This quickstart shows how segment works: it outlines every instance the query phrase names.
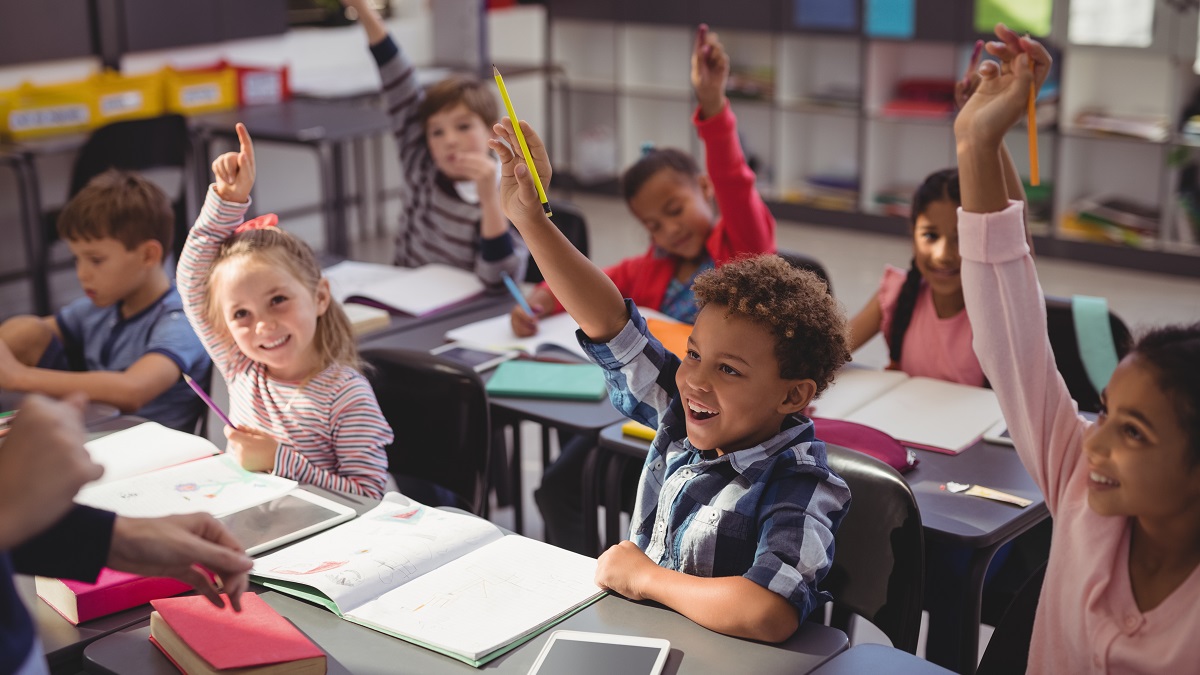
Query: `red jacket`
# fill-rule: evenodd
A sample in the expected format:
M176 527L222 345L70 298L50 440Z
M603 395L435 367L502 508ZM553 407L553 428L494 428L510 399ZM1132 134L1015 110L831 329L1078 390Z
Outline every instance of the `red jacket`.
M727 103L721 113L707 120L699 120L699 109L694 113L692 121L706 148L706 168L713 184L719 217L706 242L706 249L717 267L743 254L775 253L775 220L756 189L755 174L747 164L738 139L735 116ZM679 260L675 257L661 252L652 243L644 254L628 258L604 270L624 297L631 298L638 306L659 309L671 280L675 276ZM556 301L555 311L563 311L562 305Z

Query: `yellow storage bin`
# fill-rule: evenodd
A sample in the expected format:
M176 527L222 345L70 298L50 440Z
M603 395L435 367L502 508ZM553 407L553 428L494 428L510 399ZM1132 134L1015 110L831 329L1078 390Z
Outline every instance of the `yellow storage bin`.
M104 71L94 76L93 82L95 89L95 106L93 120L93 127L97 128L117 121L155 117L164 114L163 72L158 72L135 76L125 76L113 71Z
M222 63L214 67L191 70L178 70L168 67L164 72L165 107L167 112L186 114L196 114L223 111L233 109L237 104L237 75L235 70Z
M18 141L58 134L85 132L90 129L93 121L94 99L94 84L89 80L50 85L35 85L26 83L0 97L0 108L3 112L3 118L0 122L0 134L13 141Z

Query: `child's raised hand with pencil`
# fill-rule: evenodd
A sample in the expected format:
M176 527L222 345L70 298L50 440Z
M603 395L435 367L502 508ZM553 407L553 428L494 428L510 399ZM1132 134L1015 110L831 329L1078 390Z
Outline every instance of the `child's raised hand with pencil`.
M239 122L236 127L240 147L238 151L225 153L216 158L212 164L212 170L215 177L215 189L218 196L224 200L237 203L248 203L256 176L254 149L252 140L245 125Z
M715 32L710 32L707 24L700 24L697 30L691 60L691 82L701 108L701 119L708 119L720 113L726 103L725 93L730 71L729 57Z
M1044 82L1050 70L1051 58L1043 45L1027 37L1022 37L1002 24L997 24L996 35L1000 40L986 43L984 48L1000 62L984 61L977 67L978 83L956 118L955 133L960 145L965 137L999 146L1005 133L1014 126L1027 111L1031 79L1035 90Z

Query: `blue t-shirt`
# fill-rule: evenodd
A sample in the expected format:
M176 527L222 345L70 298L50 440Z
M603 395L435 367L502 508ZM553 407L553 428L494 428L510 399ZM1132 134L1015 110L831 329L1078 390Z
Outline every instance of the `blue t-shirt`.
M124 371L148 353L159 353L172 360L180 370L199 382L208 382L211 365L209 357L185 316L178 291L173 285L162 297L134 316L123 320L120 313L121 302L108 307L97 307L88 297L81 298L60 309L56 317L70 369L80 371ZM173 386L138 410L135 414L177 430L191 432L203 410L203 403L181 378Z

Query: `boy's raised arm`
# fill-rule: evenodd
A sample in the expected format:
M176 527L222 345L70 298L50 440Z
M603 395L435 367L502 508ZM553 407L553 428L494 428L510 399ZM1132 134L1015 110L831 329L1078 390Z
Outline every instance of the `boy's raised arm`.
M570 242L545 215L529 171L521 154L511 120L505 118L493 128L499 138L488 141L502 162L500 196L505 213L521 233L549 286L566 310L593 342L607 342L617 335L630 319L623 299L614 283ZM521 121L521 128L534 162L544 186L548 186L552 170L544 144L530 125Z
M715 33L710 33L707 24L702 24L698 27L691 57L691 81L700 109L701 119L709 119L720 113L727 103L725 92L730 70L730 62L727 54Z
M341 0L344 6L354 9L357 14L357 19L364 28L370 45L377 44L387 37L388 32L380 16L368 0Z

